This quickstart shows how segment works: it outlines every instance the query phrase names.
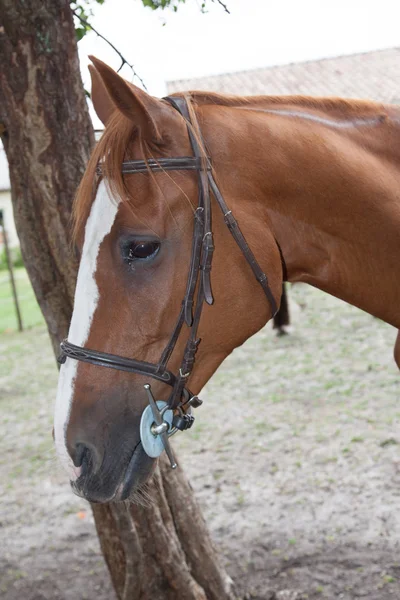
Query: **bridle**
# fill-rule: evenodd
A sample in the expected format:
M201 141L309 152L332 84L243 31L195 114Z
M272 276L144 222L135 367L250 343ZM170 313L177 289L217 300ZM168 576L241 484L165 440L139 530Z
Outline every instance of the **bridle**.
M174 330L157 364L111 354L74 345L66 339L61 343L60 364L70 358L101 366L148 376L171 386L172 390L167 403L154 400L149 383L144 386L149 400L149 406L144 410L141 421L141 440L146 453L156 458L165 448L173 468L177 467L167 438L179 430L182 431L191 427L194 420L190 409L201 405L202 401L185 386L192 371L196 354L200 341L197 334L204 303L213 304L213 296L210 277L214 246L212 230L211 191L223 214L225 223L250 266L257 280L261 286L270 304L274 316L278 308L270 287L267 276L262 270L242 233L236 220L224 200L215 181L212 171L210 159L204 157L204 153L194 134L186 97L166 97L165 100L182 115L186 122L188 133L194 156L124 161L122 165L122 174L131 174L152 171L180 170L197 172L199 193L197 208L194 213L194 226L190 264L185 294ZM177 376L166 368L184 324L189 328L189 336L185 347L181 364ZM198 132L200 143L204 145L200 130ZM101 175L102 170L99 164L97 172Z

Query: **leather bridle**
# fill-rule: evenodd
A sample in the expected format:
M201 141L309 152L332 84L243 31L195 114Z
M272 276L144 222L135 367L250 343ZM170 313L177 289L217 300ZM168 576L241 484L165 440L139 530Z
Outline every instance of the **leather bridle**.
M185 294L174 330L157 364L111 354L74 345L66 339L61 344L61 354L58 361L64 363L67 357L96 365L148 376L171 386L172 390L167 403L160 413L152 395L150 385L145 385L154 419L152 432L154 436L160 435L171 462L171 466L176 466L166 438L177 430L185 430L193 424L193 418L188 408L201 405L201 400L185 386L193 368L196 352L199 346L198 329L204 303L213 304L213 296L210 277L214 245L212 232L211 191L223 214L225 223L250 266L257 280L261 286L270 304L274 316L278 308L270 287L267 276L261 268L241 231L237 222L224 200L213 176L210 159L204 157L204 153L192 130L192 125L186 98L180 97L167 97L163 98L176 109L186 121L188 133L194 156L126 161L122 163L122 174L131 174L152 171L180 170L197 172L199 189L198 206L194 213L194 227L189 271ZM166 368L184 324L189 328L189 334L179 371L176 375ZM168 433L162 417L167 409L173 412L172 427ZM198 132L199 140L203 143L200 130ZM97 170L101 175L101 164Z

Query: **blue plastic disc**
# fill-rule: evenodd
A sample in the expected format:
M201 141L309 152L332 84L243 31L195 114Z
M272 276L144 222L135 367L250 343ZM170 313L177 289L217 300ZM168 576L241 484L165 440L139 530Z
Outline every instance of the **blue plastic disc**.
M158 457L164 451L164 446L160 435L155 435L150 431L154 421L153 413L149 404L145 409L142 414L140 425L140 436L143 448L148 456L152 458ZM166 410L163 415L163 420L168 423L171 430L173 417L173 410ZM163 401L157 401L156 403L160 411L168 404Z

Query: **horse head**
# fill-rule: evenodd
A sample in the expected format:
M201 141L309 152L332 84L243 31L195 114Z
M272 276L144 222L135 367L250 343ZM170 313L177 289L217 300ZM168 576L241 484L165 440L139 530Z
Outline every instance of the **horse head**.
M281 257L251 176L249 149L241 146L245 129L222 107L192 103L189 97L185 100L189 118L174 107L174 100L158 100L126 81L98 59L91 68L93 105L106 128L92 155L77 194L74 208L75 238L81 254L73 314L60 373L55 415L55 443L61 459L68 464L74 490L89 500L101 502L126 499L149 478L157 462L145 449L139 428L149 401L149 383L155 400L166 402L173 418L184 417L191 402L226 357L271 318L283 287ZM253 250L244 250L233 213ZM218 193L229 208L229 213L216 206ZM198 196L209 194L209 183L215 182L208 200ZM179 159L175 164L165 159Z

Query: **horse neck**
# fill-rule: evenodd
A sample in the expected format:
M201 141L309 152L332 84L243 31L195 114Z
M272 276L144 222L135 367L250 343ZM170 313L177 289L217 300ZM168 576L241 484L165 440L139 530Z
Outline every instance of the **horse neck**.
M281 248L286 265L288 281L305 282L346 301L400 328L400 194L400 113L393 107L364 103L316 100L302 103L295 98L292 105L286 98L281 105L266 100L264 105L230 108L231 118L241 121L243 130L252 134L239 134L240 144L228 143L234 163L248 186L253 186L253 196L263 209L266 226L271 228ZM241 128L236 124L233 128L234 132Z

